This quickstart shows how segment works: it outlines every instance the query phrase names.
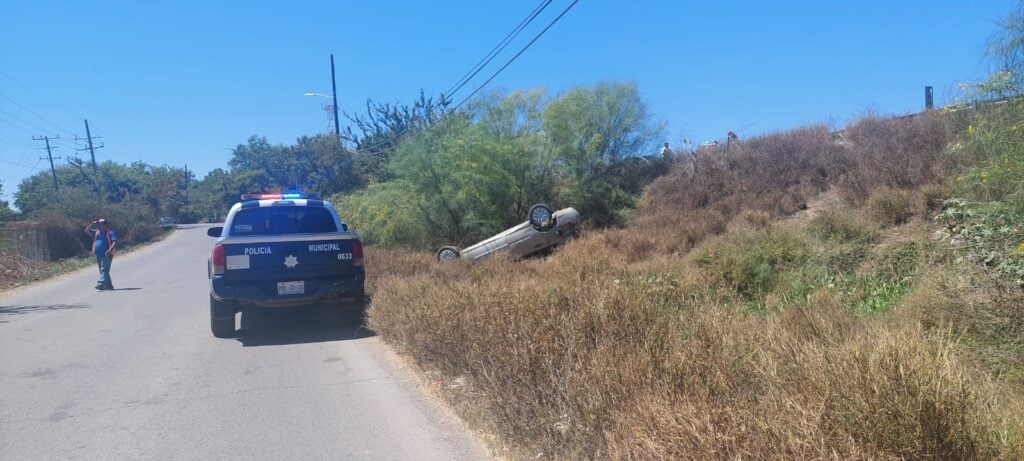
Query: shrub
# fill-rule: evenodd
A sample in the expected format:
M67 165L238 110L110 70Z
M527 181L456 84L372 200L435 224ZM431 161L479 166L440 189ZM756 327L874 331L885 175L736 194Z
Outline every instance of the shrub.
M910 116L893 118L865 117L847 129L844 136L848 141L849 155L852 165L837 184L839 191L846 200L854 204L863 204L877 188L914 189L928 184L939 183L944 179L946 171L943 154L949 143L953 139L947 127L947 121L941 113L932 111Z
M748 300L760 299L773 287L778 278L780 272L806 262L810 256L808 242L795 232L779 229L770 229L762 231L741 229L733 233L702 246L693 254L694 261L708 273L714 282L725 286Z
M903 224L907 222L913 217L915 209L914 196L911 192L903 190L886 188L878 190L872 193L867 201L867 209L872 218L881 224L887 226Z
M865 222L860 217L858 212L850 210L842 210L828 209L820 212L808 223L808 229L811 234L819 238L836 241L842 243L871 243L877 239L877 231L875 227Z
M960 196L978 201L1003 201L1018 212L1024 212L1024 186L1020 179L1024 174L1024 146L1020 141L1024 135L1024 101L1018 97L1003 104L985 107L974 114L965 133L963 147L955 153L960 156L969 160L963 163L962 173L957 177L955 193Z

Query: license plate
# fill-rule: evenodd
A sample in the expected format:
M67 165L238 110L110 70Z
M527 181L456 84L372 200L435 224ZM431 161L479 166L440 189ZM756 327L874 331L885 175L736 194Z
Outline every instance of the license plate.
M277 287L279 295L285 295L304 294L304 281L290 281L288 282L278 282Z

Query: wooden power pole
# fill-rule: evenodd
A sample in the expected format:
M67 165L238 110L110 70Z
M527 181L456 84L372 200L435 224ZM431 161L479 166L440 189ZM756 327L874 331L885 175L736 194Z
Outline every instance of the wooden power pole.
M95 149L103 148L105 145L94 146L93 141L94 137L91 136L89 124L87 119L84 120L87 135L86 139L87 143L87 149L77 149L80 150L89 150L91 158L91 163L94 174L97 170L97 166L95 156ZM76 141L80 139L76 137Z
M33 137L33 140L40 141L44 141L48 155L53 181L55 191L59 189L57 177L55 170L54 159L52 152L52 148L50 144L50 139L59 139L59 135L53 138L46 136L40 137ZM58 156L57 159L61 159Z

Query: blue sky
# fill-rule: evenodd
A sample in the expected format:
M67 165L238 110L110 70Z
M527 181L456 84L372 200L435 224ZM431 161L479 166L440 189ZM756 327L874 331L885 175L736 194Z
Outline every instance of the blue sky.
M343 110L359 110L367 100L410 101L421 88L432 95L446 90L531 11L540 1L301 1L199 2L0 0L0 180L8 200L22 178L47 166L34 135L60 135L56 154L66 157L84 146L71 138L84 135L83 116L106 147L96 152L99 160L185 165L201 175L226 164L231 148L254 133L282 143L325 130L329 123L317 97L302 96L307 92L330 93L329 54L335 53L339 101ZM1013 5L1013 1L858 1L695 2L583 0L491 84L491 89L546 88L553 94L575 86L611 80L635 81L657 117L666 123L669 141L720 139L729 129L745 136L812 123L841 125L867 112L890 114L916 112L923 106L923 86L934 85L938 104L954 96L957 82L979 80L990 70L983 56L984 44ZM571 2L556 0L490 67L498 67ZM487 69L455 98L459 99L493 72Z

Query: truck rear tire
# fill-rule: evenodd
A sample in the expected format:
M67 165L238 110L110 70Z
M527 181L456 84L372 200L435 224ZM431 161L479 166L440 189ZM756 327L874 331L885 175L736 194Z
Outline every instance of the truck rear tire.
M210 319L211 331L214 336L220 338L229 338L233 336L235 332L235 312L233 304L222 301L218 301L210 295Z

